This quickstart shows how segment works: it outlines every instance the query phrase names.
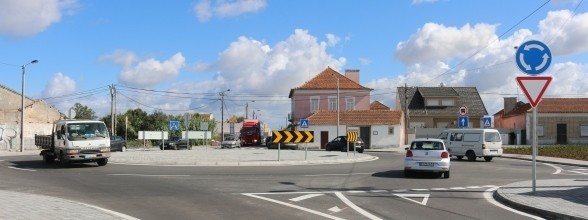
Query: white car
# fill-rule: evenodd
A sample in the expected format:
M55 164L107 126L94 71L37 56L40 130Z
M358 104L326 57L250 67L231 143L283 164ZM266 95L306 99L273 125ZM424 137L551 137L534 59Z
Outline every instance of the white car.
M443 175L444 178L450 178L450 162L449 153L442 139L419 138L412 141L410 147L405 148L406 154L404 164L404 173L405 177L409 177L416 172L430 172L439 173L439 176Z
M221 143L221 147L222 149L227 148L240 148L242 144L240 139L238 138L232 137L228 137L223 141Z

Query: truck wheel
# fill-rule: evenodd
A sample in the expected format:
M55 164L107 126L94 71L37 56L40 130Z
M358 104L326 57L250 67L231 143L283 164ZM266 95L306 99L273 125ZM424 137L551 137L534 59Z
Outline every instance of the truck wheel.
M49 164L54 162L55 161L55 157L50 155L46 155L48 154L46 153L43 154L43 159L45 163Z
M63 152L61 152L59 158L59 160L60 166L65 168L69 166L69 164L70 164L68 160L66 160L64 155Z
M106 158L102 159L97 160L97 164L100 166L104 166L107 165L108 161L108 159Z
M466 157L468 158L468 161L474 161L476 160L476 156L474 152L473 151L469 151L466 153Z

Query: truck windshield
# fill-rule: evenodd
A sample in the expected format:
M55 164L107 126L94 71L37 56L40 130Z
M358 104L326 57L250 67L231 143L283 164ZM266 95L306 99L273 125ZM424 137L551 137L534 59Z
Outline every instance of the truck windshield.
M79 123L75 123L67 124L67 128L66 133L68 140L74 141L87 140L91 140L102 139L108 137L108 133L105 124L101 123L89 122L81 122Z
M243 128L241 132L243 134L251 135L252 134L256 134L258 132L257 128Z

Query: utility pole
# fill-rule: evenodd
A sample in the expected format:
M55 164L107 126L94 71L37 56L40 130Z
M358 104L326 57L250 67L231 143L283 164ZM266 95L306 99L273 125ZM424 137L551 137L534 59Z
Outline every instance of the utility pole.
M116 93L115 88L113 83L110 87L111 97L111 136L115 136L116 135L115 128L115 113L116 115L115 103Z
M225 93L230 91L230 89L225 90L227 91L223 91L218 94L221 96L221 142L224 141L224 99Z
M248 102L246 102L245 113L245 119L248 119Z
M25 109L25 84L26 66L29 64L33 64L38 62L38 60L32 60L32 61L28 63L21 66L22 70L22 82L21 101L21 113L20 132L20 152L24 152L24 133L25 113L24 115Z
M405 118L405 145L409 144L408 143L408 108L408 91L406 83L405 82L404 90L404 94L405 98L404 102L405 110L404 108Z

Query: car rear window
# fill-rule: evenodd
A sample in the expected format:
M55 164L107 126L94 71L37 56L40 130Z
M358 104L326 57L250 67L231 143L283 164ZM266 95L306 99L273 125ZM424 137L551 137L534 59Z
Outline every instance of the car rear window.
M445 150L443 149L443 145L441 142L431 141L415 141L417 142L412 142L410 150Z

